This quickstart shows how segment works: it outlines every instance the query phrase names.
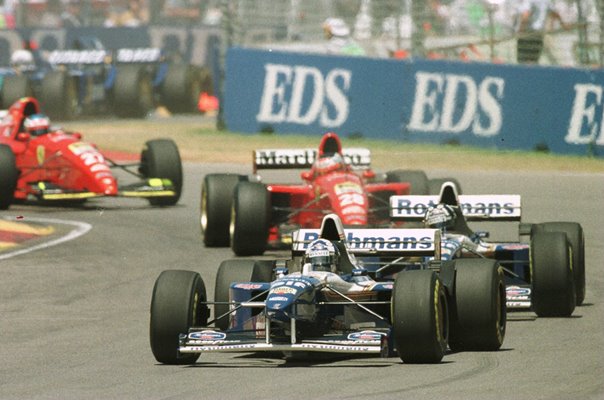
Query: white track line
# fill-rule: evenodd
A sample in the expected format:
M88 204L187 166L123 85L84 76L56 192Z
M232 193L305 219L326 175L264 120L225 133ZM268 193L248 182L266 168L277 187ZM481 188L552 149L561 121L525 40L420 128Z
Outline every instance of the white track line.
M42 218L26 218L26 222L28 221L46 223L62 224L75 226L76 228L72 230L66 235L57 239L46 242L27 248L8 252L0 255L0 260L6 259L54 246L77 238L85 234L92 229L92 225L84 222L66 220ZM14 216L13 218L3 218L7 220L14 220Z

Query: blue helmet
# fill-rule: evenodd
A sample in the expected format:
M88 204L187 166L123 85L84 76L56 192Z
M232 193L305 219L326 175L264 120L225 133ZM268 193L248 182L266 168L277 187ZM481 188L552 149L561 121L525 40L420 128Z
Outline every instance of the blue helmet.
M32 114L26 118L24 122L24 126L27 132L34 136L42 135L43 134L48 133L50 125L50 120L46 115L42 114Z
M311 270L316 271L336 272L339 252L336 246L330 241L323 239L319 239L310 243L310 244L305 254L305 263L311 264Z

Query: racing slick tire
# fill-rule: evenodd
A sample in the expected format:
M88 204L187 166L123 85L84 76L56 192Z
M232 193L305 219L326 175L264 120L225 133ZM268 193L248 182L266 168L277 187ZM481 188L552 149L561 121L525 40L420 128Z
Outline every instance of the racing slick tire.
M121 118L144 118L151 110L154 106L152 80L150 74L144 67L136 65L122 65L117 68L115 80L113 87L113 108L116 115Z
M579 223L571 222L546 222L548 223L533 224L531 230L532 234L542 231L549 232L565 232L572 249L572 263L573 277L575 285L576 297L576 306L582 305L585 298L586 277L585 270L585 244L584 235L582 227Z
M452 299L450 306L451 314L449 345L452 351L494 351L499 349L503 343L506 330L506 293L503 270L496 260L478 258L476 259L457 259L455 263L456 275Z
M271 207L269 194L264 184L256 182L244 182L237 183L234 192L230 224L230 242L233 252L238 256L262 255L267 247Z
M530 264L532 291L531 303L533 311L540 317L568 317L572 315L576 304L576 297L572 265L572 251L565 232L537 232L531 237L530 246Z
M31 81L28 76L19 74L20 75L8 75L4 76L0 96L0 104L2 105L1 109L8 109L14 102L23 97L31 97L34 95Z
M427 176L425 172L420 170L394 170L386 173L386 183L396 183L407 182L411 184L409 195L428 195L428 180Z
M231 283L236 282L272 282L273 266L271 261L260 261L248 259L233 259L223 261L220 265L217 272L215 286L215 302L217 303L214 308L214 316L215 326L222 330L228 329L229 323L228 311L230 310L230 306L225 303L229 302L229 291Z
M230 243L230 236L229 231L231 214L231 210L235 187L239 181L245 180L245 175L227 174L207 174L204 179L201 189L200 214L200 222L204 243L207 247L227 247Z
M66 71L52 71L44 76L41 86L40 99L40 104L45 111L52 119L67 120L72 120L77 113L78 103L78 94L75 80L71 78Z
M165 364L193 364L199 358L199 354L192 354L178 355L179 334L188 333L189 327L199 327L207 325L209 313L207 306L204 304L207 300L205 286L201 276L196 272L180 270L166 270L161 273L154 284L150 312L150 343L153 354L158 362Z
M14 194L17 184L19 175L19 171L16 166L16 161L15 156L12 150L8 145L0 144L0 210L7 210L14 201Z
M413 270L401 272L397 275L392 292L391 307L392 328L395 347L401 360L405 363L415 364L420 363L439 363L442 359L447 347L449 324L447 299L444 287L435 272L430 270Z
M429 179L428 184L428 195L439 195L441 190L442 184L446 182L452 182L456 187L458 194L462 194L462 189L460 184L457 179L453 178L432 178L434 179Z
M172 113L192 113L196 111L202 87L201 75L196 67L186 64L170 64L165 78L161 85L160 92L160 99L162 104Z
M172 184L176 195L169 197L149 197L150 204L154 206L171 206L177 203L181 195L183 180L182 164L178 148L174 141L170 139L155 139L146 142L141 155L140 173L147 178L154 178L169 179Z

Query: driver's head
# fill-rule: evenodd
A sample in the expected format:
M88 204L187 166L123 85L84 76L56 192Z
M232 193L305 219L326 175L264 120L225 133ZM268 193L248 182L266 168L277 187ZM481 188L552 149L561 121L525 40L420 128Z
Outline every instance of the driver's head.
M336 272L339 252L332 242L324 239L319 239L310 243L308 249L306 250L304 262L310 264L312 271L319 271Z
M426 212L424 219L424 223L425 227L429 228L445 230L446 229L453 229L455 222L456 218L454 209L450 206L445 204L439 204L429 208Z
M25 119L24 123L24 127L28 133L29 133L33 136L37 136L48 133L50 125L50 120L46 115L42 114L32 114Z
M344 159L340 153L335 153L321 157L316 160L314 165L314 169L317 175L324 175L331 172L338 171L342 171L346 169L346 165Z

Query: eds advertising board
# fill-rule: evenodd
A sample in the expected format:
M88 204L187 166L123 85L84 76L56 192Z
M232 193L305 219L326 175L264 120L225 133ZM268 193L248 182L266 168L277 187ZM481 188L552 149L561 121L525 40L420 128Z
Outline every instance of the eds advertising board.
M327 131L334 131L345 137L349 135L414 142L443 143L457 143L505 149L525 149L546 148L555 153L604 155L604 70L584 70L580 69L420 60L396 60L304 54L232 48L227 55L224 109L227 126L231 130L250 133L265 131L321 135Z

